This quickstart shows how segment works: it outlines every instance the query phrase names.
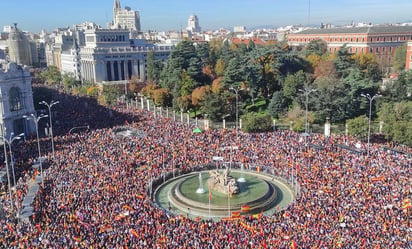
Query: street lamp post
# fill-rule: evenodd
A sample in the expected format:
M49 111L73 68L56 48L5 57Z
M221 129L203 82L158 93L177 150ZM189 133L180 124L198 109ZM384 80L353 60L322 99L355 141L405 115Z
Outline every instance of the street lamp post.
M52 106L59 103L59 101L53 101L48 104L47 102L43 101L42 101L38 104L42 104L47 106L48 107L49 115L50 131L52 147L52 157L53 159L55 155L54 144L54 138L53 134L52 119L52 115L51 110Z
M226 117L230 116L230 114L227 114L223 116L223 129L227 128L226 127L226 121L225 123L226 119L225 121Z
M189 126L190 122L190 112L191 111L187 110L187 123Z
M238 94L239 88L230 87L229 89L235 91L236 95L236 140L238 140Z
M13 202L11 192L11 185L9 169L8 164L7 154L6 145L5 133L4 122L2 125L2 135L3 139L4 155L5 163L6 167L6 171L8 180L8 187L10 203L11 208L13 211Z
M308 120L308 98L310 93L318 91L316 89L312 89L307 87L304 87L304 89L299 89L299 91L303 93L305 96L305 145L306 143L306 138L308 134L309 129Z
M39 162L41 173L42 186L44 187L43 171L42 167L41 152L39 138L38 123L41 118L44 118L48 116L43 114L42 114L37 117L36 117L33 113L29 116L24 115L23 118L25 118L28 120L32 119L34 121L36 128L37 141L38 147L39 158Z
M13 160L12 147L11 147L13 142L16 140L18 140L22 138L20 137L24 135L24 133L22 133L14 137L13 138L14 133L12 132L9 139L6 139L6 138L2 136L3 142L4 140L4 146L7 142L8 147L9 145L9 150L11 166L12 169L13 179L14 192L16 200L17 200L16 179L15 176L14 162ZM7 161L7 156L6 159Z
M368 94L363 94L362 92L361 96L367 98L369 101L369 112L368 125L368 129L367 146L367 155L369 158L370 148L370 139L371 121L372 103L374 99L381 97L383 96L379 94L376 94L373 96L372 97Z

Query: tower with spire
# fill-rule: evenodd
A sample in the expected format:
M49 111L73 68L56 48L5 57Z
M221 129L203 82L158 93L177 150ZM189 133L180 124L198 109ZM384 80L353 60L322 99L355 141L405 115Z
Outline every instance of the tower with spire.
M119 2L119 0L114 0L114 4L113 8L114 20L117 12L117 11L121 10L120 0Z
M138 34L141 30L140 19L140 15L139 11L130 10L132 9L126 5L123 10L121 7L120 0L114 0L113 11L113 21L110 28L113 29L124 29L129 30L132 34L134 33Z

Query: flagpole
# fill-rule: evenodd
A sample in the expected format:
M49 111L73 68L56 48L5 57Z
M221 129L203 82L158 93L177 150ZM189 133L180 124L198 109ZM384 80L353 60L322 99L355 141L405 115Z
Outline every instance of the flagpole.
M228 217L231 217L230 206L230 190L229 188L228 199Z
M211 209L210 211L211 205L211 189L209 185L209 220L211 217Z

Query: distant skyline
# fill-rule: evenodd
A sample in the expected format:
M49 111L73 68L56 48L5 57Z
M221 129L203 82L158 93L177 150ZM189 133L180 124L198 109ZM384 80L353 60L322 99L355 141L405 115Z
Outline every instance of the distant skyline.
M412 8L412 1L408 0L309 0L196 0L191 1L185 0L155 0L151 1L125 0L119 0L123 9L127 5L133 10L140 10L141 26L143 31L151 30L164 31L186 29L188 17L193 14L197 15L202 30L214 30L222 27L231 29L235 26L244 26L248 29L259 27L279 27L289 25L318 26L322 23L329 23L337 25L366 22L370 22L374 24L406 22L412 20L410 12ZM105 28L107 23L112 21L113 15L113 0L23 0L11 1L7 0L0 3L0 28L18 23L18 27L22 30L38 33L43 29L51 31L59 27L71 27L75 24L86 22L94 22Z

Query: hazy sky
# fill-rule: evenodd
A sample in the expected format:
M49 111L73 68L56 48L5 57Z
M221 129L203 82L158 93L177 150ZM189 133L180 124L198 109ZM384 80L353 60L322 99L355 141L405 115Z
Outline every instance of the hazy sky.
M275 0L144 0L120 0L122 8L128 5L131 9L140 11L142 31L153 30L163 31L184 29L187 25L187 19L192 13L198 16L202 30L216 29L221 27L232 28L236 26L245 26L249 29L261 26L279 27L292 24L313 25L319 26L320 23L330 23L338 25L354 22L391 23L403 22L412 20L412 0ZM34 32L38 32L42 29L50 31L58 27L64 27L89 21L99 24L106 28L106 23L112 21L113 11L113 0L2 0L0 6L0 32L2 27L17 22L20 29Z

